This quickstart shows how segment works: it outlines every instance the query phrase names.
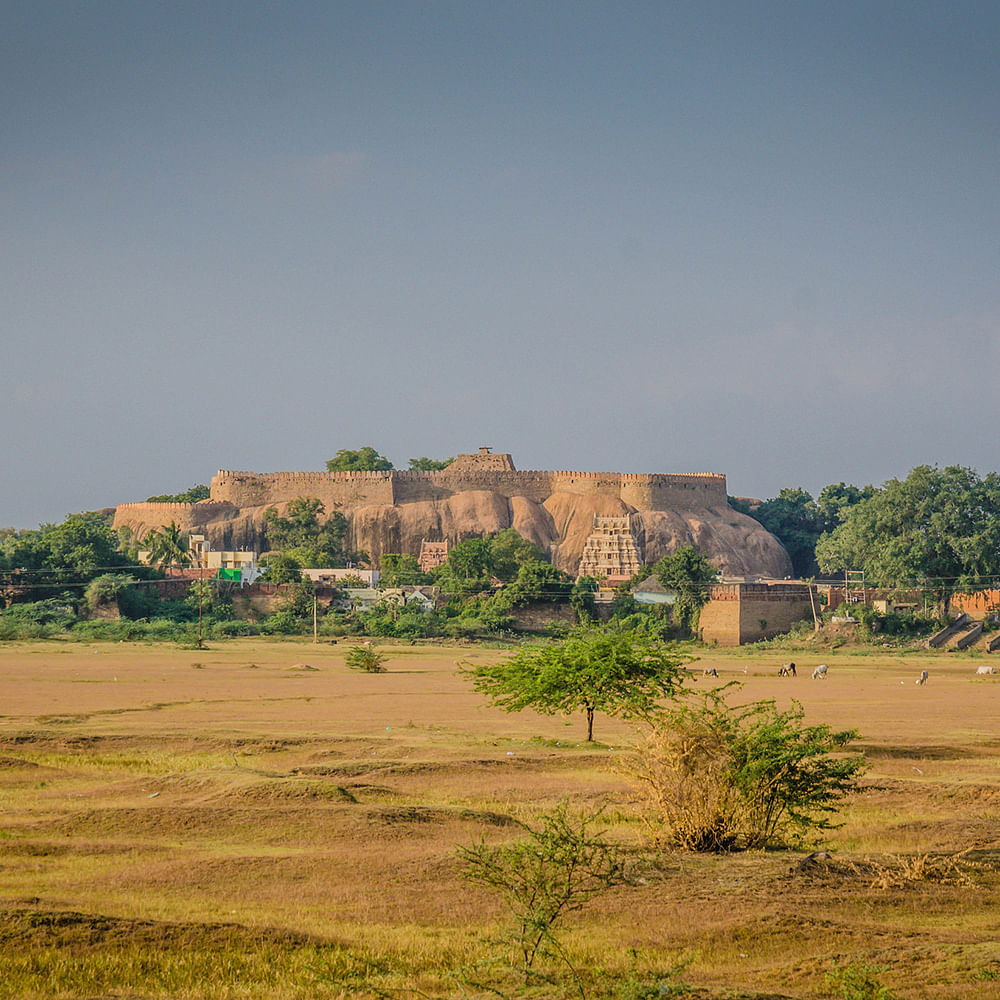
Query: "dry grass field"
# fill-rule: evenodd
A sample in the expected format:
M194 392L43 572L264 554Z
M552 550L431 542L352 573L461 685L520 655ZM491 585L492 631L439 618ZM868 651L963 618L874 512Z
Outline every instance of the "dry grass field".
M477 838L501 841L567 796L574 808L606 803L609 835L653 860L639 884L614 890L567 920L564 937L591 997L840 997L825 975L838 963L872 963L900 998L1000 998L1000 677L975 677L975 660L962 655L825 654L830 678L813 682L808 675L820 656L801 659L795 680L775 676L784 654L704 651L692 674L697 688L705 663L745 685L742 698L800 699L808 721L855 729L870 763L866 791L847 803L840 826L821 841L831 860L800 867L808 848L707 856L653 850L620 761L632 738L627 724L598 716L593 745L583 745L584 719L497 712L472 690L455 665L505 654L477 647L385 645L387 673L369 676L345 668L346 644L245 640L197 651L157 645L28 643L0 647L0 997L218 998L564 996L555 986L488 993L475 987L506 954L494 943L502 909L495 895L461 880L455 850ZM923 667L931 672L925 687L913 683Z

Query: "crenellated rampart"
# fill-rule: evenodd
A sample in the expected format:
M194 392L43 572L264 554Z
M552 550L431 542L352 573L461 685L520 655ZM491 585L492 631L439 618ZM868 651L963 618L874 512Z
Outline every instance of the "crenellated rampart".
M524 497L540 504L554 493L563 492L581 495L611 494L638 510L701 508L726 504L726 476L718 474L638 474L532 470L524 471L465 468L453 471L445 470L430 472L403 470L371 472L256 473L221 469L211 482L211 500L228 502L238 507L258 507L286 502L297 497L308 496L320 498L328 512L361 506L384 505L444 499L456 493L480 490L493 492L508 497Z
M220 470L210 483L211 500L227 501L239 507L258 507L287 502L298 497L308 496L320 499L328 513L357 506L394 504L392 473L363 471L330 473L324 472L295 472L259 473L225 470Z

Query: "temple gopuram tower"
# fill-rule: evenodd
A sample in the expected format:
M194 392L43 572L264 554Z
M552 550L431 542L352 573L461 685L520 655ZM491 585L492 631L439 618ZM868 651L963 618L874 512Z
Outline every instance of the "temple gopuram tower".
M632 514L621 516L594 516L594 531L586 539L577 575L620 582L629 579L640 569L643 563L635 535Z

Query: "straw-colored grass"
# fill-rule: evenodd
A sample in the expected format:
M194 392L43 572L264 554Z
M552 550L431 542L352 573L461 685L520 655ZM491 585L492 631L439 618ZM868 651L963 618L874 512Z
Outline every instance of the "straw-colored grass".
M902 997L962 1000L987 996L1000 978L995 939L1000 878L1000 686L975 682L966 659L827 655L828 681L776 678L778 661L713 651L705 655L725 679L745 680L747 697L800 698L808 721L858 729L870 766L865 791L846 802L840 827L822 838L830 857L804 865L802 849L707 855L653 849L639 802L620 765L633 736L620 720L600 720L601 744L585 744L582 719L503 714L488 707L454 668L457 660L504 656L502 650L384 645L386 674L362 675L345 667L343 646L239 641L198 653L146 645L6 644L0 658L0 997L272 998L409 996L478 997L491 987L508 996L580 996L576 985L519 982L497 940L503 910L494 893L462 881L455 850L474 841L504 842L563 799L581 810L604 804L609 833L631 857L650 857L639 883L614 889L567 920L562 938L589 998L679 994L684 981L707 997L776 995L811 1000L831 996L826 974L836 963L855 961L887 967L882 979ZM918 688L912 680L928 663L932 681Z

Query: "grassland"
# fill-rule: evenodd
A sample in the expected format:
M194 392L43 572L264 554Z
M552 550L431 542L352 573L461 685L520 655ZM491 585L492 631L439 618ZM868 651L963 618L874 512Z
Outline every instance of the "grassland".
M830 860L802 865L806 848L710 857L654 850L620 763L632 737L626 724L598 716L595 744L583 744L584 720L493 711L456 670L457 662L505 655L477 647L387 646L386 674L359 674L344 667L345 644L246 640L198 652L157 645L8 643L0 654L0 997L267 998L411 996L581 995L542 983L526 990L501 972L505 954L495 941L502 909L494 896L461 880L454 848L479 837L500 841L565 797L581 807L606 802L610 835L650 862L639 884L615 890L572 918L564 934L589 997L665 996L682 980L694 997L834 997L826 974L836 963L875 963L900 997L946 1000L1000 996L1000 677L976 677L972 658L946 654L824 653L829 680L808 679L817 656L802 656L796 680L776 677L784 653L704 652L691 684L704 685L703 665L744 683L744 697L799 698L810 721L855 728L871 764L866 791L846 805L842 826L823 839ZM924 667L931 672L926 687L913 684Z

